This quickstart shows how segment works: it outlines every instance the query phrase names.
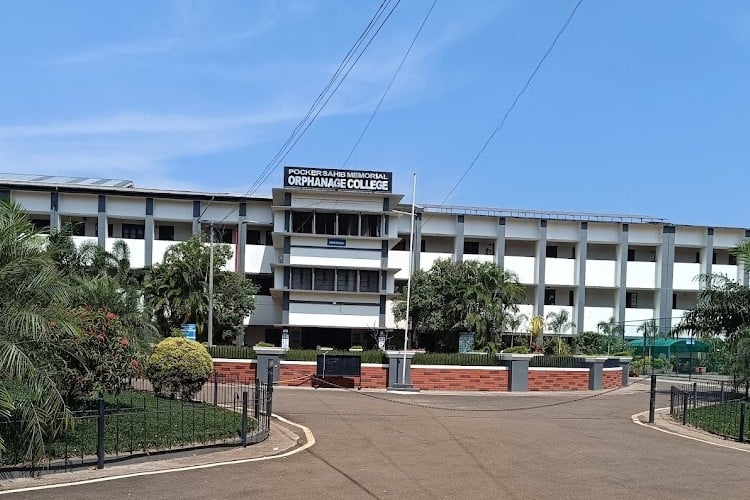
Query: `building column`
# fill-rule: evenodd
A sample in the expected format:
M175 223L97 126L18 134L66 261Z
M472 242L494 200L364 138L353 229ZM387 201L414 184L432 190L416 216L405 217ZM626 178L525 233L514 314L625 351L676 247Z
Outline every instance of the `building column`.
M497 236L495 246L495 264L499 266L504 268L505 247L506 229L506 219L503 217L498 218L497 232Z
M454 262L463 262L464 236L464 215L457 215L456 232L454 250Z
M421 251L422 231L422 213L415 213L414 230L414 241L412 247L412 268L413 272L420 270L420 255Z
M201 224L200 220L201 214L201 204L200 200L193 200L193 224L192 231L193 235L201 234Z
M675 252L675 226L665 225L663 229L662 242L660 249L659 264L659 268L657 272L658 281L657 285L659 293L657 312L659 333L663 336L667 334L671 329L673 285L674 258Z
M626 315L627 270L628 262L628 247L629 225L625 223L622 225L619 237L619 243L617 247L616 280L617 285L616 296L616 301L614 313L615 321L625 327Z
M534 308L534 315L544 316L544 303L545 281L546 250L547 242L547 220L543 218L540 222L536 247L535 270L537 287Z
M713 258L714 228L707 228L705 247L702 249L701 268L701 273L708 275L712 273ZM699 284L700 289L705 288L705 283L702 279Z
M59 192L55 191L50 193L50 232L56 231L60 229L59 202Z
M587 251L587 222L583 221L580 225L580 234L577 252L576 271L576 281L577 285L576 298L576 302L573 320L575 324L574 331L583 331L584 323L584 317L586 297L586 273Z
M247 219L246 221L247 213L247 209L246 202L239 202L239 211L238 232L236 253L237 269L237 273L241 275L245 275L246 248L247 242Z
M98 215L97 224L98 242L98 246L103 249L106 248L106 241L108 237L108 223L106 209L106 195L98 195Z
M153 198L146 198L146 209L144 233L145 243L144 241L145 253L144 267L151 267L153 263L153 248L155 233L155 228L153 212Z
M379 317L378 328L382 329L386 327L386 309L388 277L388 259L390 247L389 237L390 235L390 217L387 212L390 212L390 198L386 196L383 200L383 236L386 238L381 241L381 252L380 273L381 281L380 286L379 309Z

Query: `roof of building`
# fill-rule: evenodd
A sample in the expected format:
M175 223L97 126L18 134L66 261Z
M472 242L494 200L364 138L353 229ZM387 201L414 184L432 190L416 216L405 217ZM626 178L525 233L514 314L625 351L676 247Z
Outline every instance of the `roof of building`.
M16 173L0 173L0 181L19 182L27 183L49 185L81 186L104 187L113 187L130 188L134 187L134 182L130 180L100 178L82 177L41 175Z

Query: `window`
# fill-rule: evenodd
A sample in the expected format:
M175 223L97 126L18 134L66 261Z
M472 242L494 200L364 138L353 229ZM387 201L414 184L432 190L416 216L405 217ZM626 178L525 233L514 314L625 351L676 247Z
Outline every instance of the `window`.
M313 233L313 212L292 212L292 232L299 233Z
M477 242L466 242L465 240L464 245L464 251L463 249L464 254L469 254L474 255L479 254L479 243Z
M247 244L252 245L260 245L261 243L261 234L260 230L256 230L248 229L247 232Z
M380 237L381 217L380 215L361 215L361 236Z
M273 246L273 242L272 231L268 230L266 230L265 233L265 245L268 246Z
M31 223L35 230L43 233L48 234L49 232L50 220L32 219Z
M626 292L626 308L637 308L637 293L635 292Z
M247 277L258 285L258 290L257 295L269 296L271 288L273 288L274 284L274 277L271 275L260 275L260 274Z
M627 260L632 262L636 260L636 253L635 249L628 249Z
M574 306L574 292L573 290L569 290L568 299L568 306Z
M728 264L731 265L736 266L737 264L737 256L735 255L729 254L728 257Z
M322 291L333 291L335 283L335 269L324 269L318 268L314 270L314 289Z
M359 292L379 292L379 271L360 271L359 284Z
M317 212L315 215L315 234L324 234L331 235L336 234L336 213L323 213Z
M713 252L712 257L712 264L717 264L717 256L716 252Z
M672 295L672 309L678 309L677 304L677 295L678 294L674 293Z
M341 269L337 271L337 291L350 291L354 292L357 288L357 270L345 270Z
M312 269L296 268L291 268L291 289L297 289L312 290Z
M349 236L355 236L359 234L359 216L356 214L338 214L338 235Z
M546 248L546 257L549 258L557 258L558 254L558 247L554 245L547 245Z
M554 289L545 289L544 296L544 304L547 305L555 305L556 301L556 290Z
M174 241L174 236L175 230L174 226L164 225L160 225L158 228L158 240Z
M214 241L220 243L225 243L229 244L234 243L233 236L233 228L221 228L214 228Z
M144 235L145 231L144 225L128 224L122 223L122 238L127 239L144 239Z
M112 237L114 237L114 225L112 224L108 224L107 227L107 236L111 238ZM98 231L96 232L98 233ZM96 235L98 236L98 234Z

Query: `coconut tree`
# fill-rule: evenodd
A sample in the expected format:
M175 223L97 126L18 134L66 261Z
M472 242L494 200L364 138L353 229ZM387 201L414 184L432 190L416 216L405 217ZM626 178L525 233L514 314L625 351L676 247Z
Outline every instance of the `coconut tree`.
M522 325L528 320L528 316L519 312L514 314L510 314L506 319L506 327L511 334L511 347L513 347L514 341L516 335L520 330Z
M45 443L71 424L71 415L66 406L55 375L61 346L69 339L77 334L77 329L67 313L70 300L70 286L68 278L57 269L45 250L45 240L38 235L20 206L11 202L3 202L0 206L0 418L11 419L19 424L13 426L13 435L0 435L0 448L4 448L12 438L14 455L21 460L36 461L44 455Z
M531 348L533 338L536 339L537 346L541 346L543 344L545 323L544 318L540 315L533 315L529 320L528 324L529 342L529 347Z
M557 336L558 344L558 354L560 354L561 348L561 335L566 331L576 327L575 323L570 320L570 316L567 310L563 309L557 312L551 311L553 312L548 313L546 317L547 325L552 332Z

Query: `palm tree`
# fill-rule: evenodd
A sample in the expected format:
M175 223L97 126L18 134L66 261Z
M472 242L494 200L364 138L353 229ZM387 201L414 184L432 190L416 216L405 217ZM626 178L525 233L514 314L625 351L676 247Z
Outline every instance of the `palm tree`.
M528 316L521 314L517 313L515 314L511 314L507 317L506 322L506 328L510 331L511 335L511 347L513 347L515 335L516 336L524 322L528 321Z
M558 354L560 354L561 348L561 336L563 332L575 328L576 326L574 322L570 321L570 316L567 310L562 309L558 312L549 312L546 317L548 327L557 335L558 343Z
M70 294L69 281L56 267L45 250L43 238L38 235L20 206L11 202L3 202L0 206L0 418L11 418L21 423L14 430L15 436L0 435L0 449L8 444L7 438L12 438L15 453L20 460L37 461L45 454L45 443L71 424L71 415L64 403L62 392L55 377L58 356L67 340L77 334L77 329L67 316Z
M536 339L537 346L541 346L543 342L545 324L544 319L541 315L533 315L529 320L528 330L530 338L529 339L529 347L531 348L532 339Z

